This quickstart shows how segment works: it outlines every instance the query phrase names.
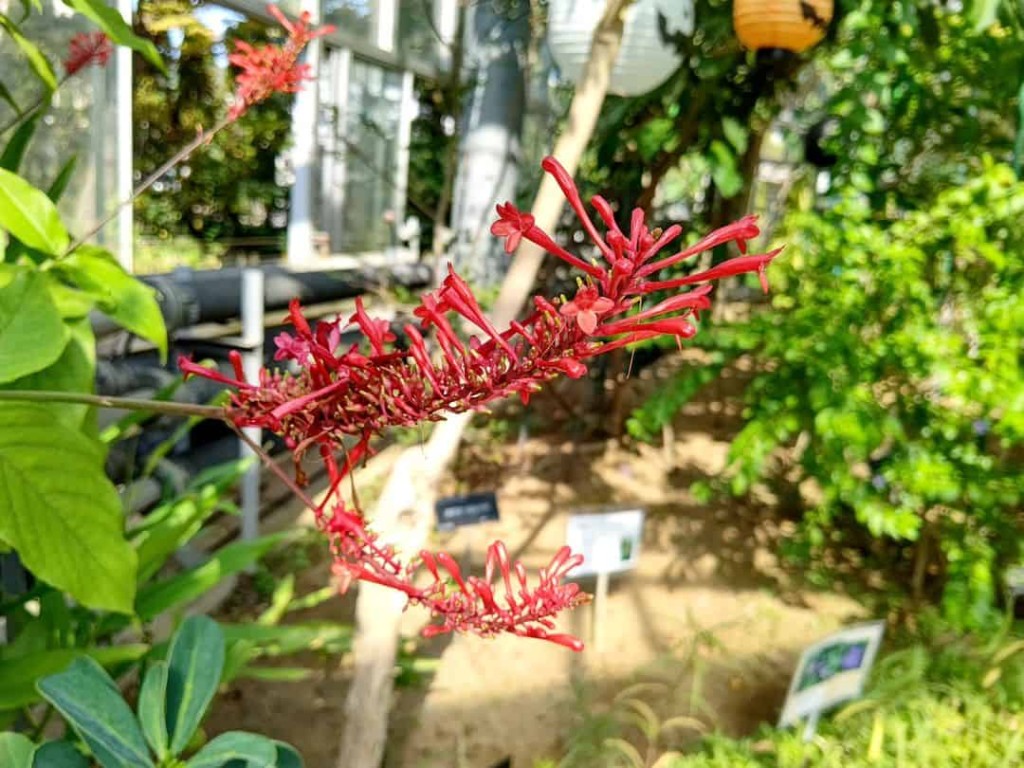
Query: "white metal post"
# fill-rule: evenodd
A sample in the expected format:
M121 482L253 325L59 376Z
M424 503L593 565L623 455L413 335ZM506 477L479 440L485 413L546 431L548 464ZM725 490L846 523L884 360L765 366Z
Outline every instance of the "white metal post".
M264 317L264 272L258 268L246 268L242 271L241 294L241 309L243 357L243 368L247 382L257 382L263 361ZM244 442L240 442L240 454L242 458L250 457L252 462L243 476L241 486L241 536L243 540L254 540L259 534L260 485L261 466L254 450ZM244 431L247 437L255 443L260 444L262 435L260 427L245 427Z
M397 140L396 164L392 208L395 212L395 219L397 226L402 226L405 220L412 122L417 118L418 105L415 93L414 78L413 72L405 71L403 75Z
M131 196L134 184L133 173L133 127L132 50L124 45L116 48L116 90L115 94L116 146L116 198L118 202L126 200ZM126 205L119 212L117 218L117 258L123 268L130 274L133 270L133 205ZM133 18L133 0L117 0L117 9L130 28Z
M296 94L292 112L292 150L294 181L290 194L290 208L287 235L287 247L286 260L289 265L299 267L307 265L313 260L314 250L313 194L315 181L314 176L316 161L316 132L318 101L318 88L313 84L308 84ZM305 53L305 60L314 79L319 76L319 65L323 43L319 38L310 42ZM301 10L310 12L314 25L320 21L320 0L301 0Z

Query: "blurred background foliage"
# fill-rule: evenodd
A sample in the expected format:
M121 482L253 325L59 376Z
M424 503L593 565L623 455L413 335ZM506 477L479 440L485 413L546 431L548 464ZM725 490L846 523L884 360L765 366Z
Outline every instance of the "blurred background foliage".
M937 599L956 627L990 627L997 618L1002 569L1020 560L1024 386L1021 364L1024 313L1019 216L1024 191L1018 179L1019 93L1024 77L1024 29L1017 3L948 3L919 0L841 2L827 41L800 59L779 62L739 51L731 39L730 2L697 2L698 32L681 43L689 55L679 74L646 98L614 100L604 117L584 168L591 192L612 193L625 207L635 204L704 232L754 208L768 231L762 245L785 243L788 249L772 269L771 311L720 326L700 342L713 350L712 367L685 370L634 413L627 427L635 438L652 441L723 364L742 355L755 371L743 397L745 426L732 442L728 472L696 495L714 491L744 496L764 487L794 504L803 534L788 554L828 584L823 551L850 546L889 572L902 600ZM793 166L786 180L767 183L754 172L774 162ZM718 299L751 299L734 287Z
M280 253L287 219L288 192L279 166L289 139L291 96L275 95L257 110L251 110L214 138L210 146L164 177L134 203L140 234L165 243L176 236L189 235L205 247L217 242L222 248L240 240ZM153 41L168 62L167 76L137 57L134 82L135 170L137 180L147 177L200 131L213 127L226 112L235 83L226 59L235 39L255 44L279 40L282 31L254 20L228 21L222 40L196 13L197 5L187 0L141 0L136 18L136 33Z

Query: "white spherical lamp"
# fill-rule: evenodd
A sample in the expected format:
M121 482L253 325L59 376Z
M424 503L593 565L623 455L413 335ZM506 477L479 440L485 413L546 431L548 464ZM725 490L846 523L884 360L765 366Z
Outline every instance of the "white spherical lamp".
M616 95L635 96L652 90L663 83L680 66L680 58L675 48L663 39L659 26L659 15L664 18L667 34L691 35L694 28L693 0L635 0L625 12L625 22L621 48L611 76L610 91ZM549 0L547 43L563 78L574 83L578 82L588 58L593 34L606 5L606 0Z

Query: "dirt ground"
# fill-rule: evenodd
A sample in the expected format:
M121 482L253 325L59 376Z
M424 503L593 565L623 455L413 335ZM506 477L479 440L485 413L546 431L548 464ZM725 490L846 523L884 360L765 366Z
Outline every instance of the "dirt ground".
M707 728L740 736L777 717L799 649L839 625L860 617L858 606L847 597L804 591L778 562L779 542L793 532L793 524L779 517L772 506L726 501L698 505L687 490L692 482L714 476L725 464L728 441L738 426L737 382L724 381L688 405L677 421L671 446L624 446L617 440L578 442L533 438L496 447L486 443L466 446L446 490L497 490L502 521L437 537L437 544L460 556L469 547L480 559L488 541L501 537L529 569L543 566L564 542L566 517L573 512L608 505L640 505L648 512L637 570L612 579L599 645L595 645L593 605L567 616L561 627L588 640L588 649L579 655L548 643L511 637L488 641L461 636L419 641L416 655L433 662L421 685L400 688L394 708L386 764L387 768L489 768L509 757L514 768L529 768L542 758L558 760L586 707L605 709L615 693L642 679L662 684L655 704L659 717L693 715ZM293 683L240 680L216 703L210 734L238 728L257 730L296 745L310 768L334 768L346 694L346 661L309 659L317 668L311 680ZM343 619L352 612L350 600L333 600L295 618ZM311 591L327 583L327 563L317 563L298 576L298 588ZM427 617L410 610L404 627L412 639ZM686 745L698 736L696 727L673 734L674 745ZM658 386L659 370L646 377L647 387Z

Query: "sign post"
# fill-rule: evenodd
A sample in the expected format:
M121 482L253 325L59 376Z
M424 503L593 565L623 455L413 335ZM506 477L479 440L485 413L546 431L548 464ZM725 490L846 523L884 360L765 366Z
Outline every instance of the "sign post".
M884 631L884 622L879 621L848 628L835 633L804 650L792 679L779 722L780 729L804 720L803 739L805 743L812 740L816 732L821 713L832 706L861 696L869 673L876 657Z
M601 651L605 643L605 635L608 585L611 574L625 572L634 569L638 560L643 525L644 511L640 509L623 510L573 515L568 519L566 543L573 551L584 555L584 561L574 572L575 577L596 575L596 584L591 639L596 651Z

